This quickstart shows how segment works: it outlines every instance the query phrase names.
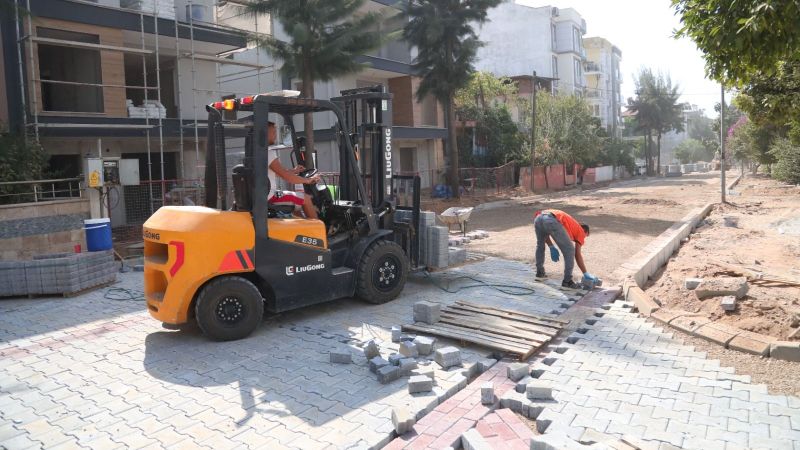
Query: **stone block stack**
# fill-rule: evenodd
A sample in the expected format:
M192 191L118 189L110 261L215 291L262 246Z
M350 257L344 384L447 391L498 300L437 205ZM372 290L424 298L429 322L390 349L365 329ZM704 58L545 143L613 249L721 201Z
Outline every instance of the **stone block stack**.
M449 232L447 227L441 226L433 226L427 228L427 266L435 268L444 268L448 266L449 258Z
M107 251L80 253L64 253L36 256L33 260L25 261L5 261L0 266L0 296L39 295L70 295L88 289L106 284L116 280L117 267L114 260L113 251Z

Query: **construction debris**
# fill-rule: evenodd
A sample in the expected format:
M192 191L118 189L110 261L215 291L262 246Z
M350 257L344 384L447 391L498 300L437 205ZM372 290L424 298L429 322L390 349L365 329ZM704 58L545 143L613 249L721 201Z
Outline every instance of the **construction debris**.
M693 290L697 288L698 286L703 280L702 278L686 278L684 281L684 287L689 290Z
M367 342L364 346L364 355L368 361L380 355L380 351L379 346L376 341L373 339Z
M698 285L694 291L698 299L702 300L706 298L732 295L739 299L743 297L748 291L748 285L747 278L743 277L722 277L724 278L705 279Z

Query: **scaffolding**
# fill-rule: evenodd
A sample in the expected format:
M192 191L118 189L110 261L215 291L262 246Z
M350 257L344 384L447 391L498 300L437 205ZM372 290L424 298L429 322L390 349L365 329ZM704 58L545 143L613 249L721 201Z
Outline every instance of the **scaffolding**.
M193 135L195 155L195 175L201 174L202 160L200 156L200 129L206 122L198 117L205 112L204 105L198 105L200 93L245 95L253 92L223 92L223 84L253 77L257 77L257 91L262 92L261 79L264 74L272 74L274 86L276 72L272 64L261 64L260 50L256 49L256 63L231 58L233 52L247 49L248 45L216 54L201 53L195 50L197 26L248 35L243 29L220 25L215 8L213 23L195 20L194 2L189 0L185 22L179 20L178 7L173 3L174 45L162 45L163 38L159 31L159 20L170 20L159 8L160 0L153 0L152 11L104 5L84 0L64 0L69 2L137 14L139 18L139 45L113 45L37 36L33 14L21 14L23 0L14 0L19 78L25 137L40 142L40 129L142 130L145 134L148 184L148 205L150 215L163 204L167 185L165 154L164 118L162 98L161 64L162 50L174 50L174 91L178 136L178 173L180 179L186 179L187 172L184 157L186 133ZM47 85L57 86L90 87L100 89L120 89L129 90L139 90L144 99L144 124L57 122L40 122L40 110L44 112L44 100L38 101L44 92L37 87ZM43 79L40 73L34 47L40 44L141 56L142 84L119 83L85 82ZM181 60L190 60L192 114L188 122L183 115L189 107L181 100L184 90L181 81ZM198 86L198 61L214 63L216 83L216 89ZM152 79L148 81L148 60L154 57L155 83L151 86ZM227 73L221 73L222 66L239 66L245 69ZM159 180L154 180L153 158L158 156ZM247 5L241 0L211 4L216 8L230 3L241 6ZM159 114L151 117L152 90ZM260 34L258 16L253 16L255 36ZM188 35L188 47L181 44L181 31ZM146 32L145 23L152 19L152 32ZM31 0L24 0L24 8L31 12ZM155 192L154 185L161 188ZM123 79L127 74L123 68Z

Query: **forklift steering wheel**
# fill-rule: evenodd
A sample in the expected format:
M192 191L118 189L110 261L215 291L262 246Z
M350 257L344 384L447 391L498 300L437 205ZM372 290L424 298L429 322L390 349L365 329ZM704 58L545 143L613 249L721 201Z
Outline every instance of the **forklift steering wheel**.
M298 174L298 176L305 178L311 178L318 173L318 169L306 169Z

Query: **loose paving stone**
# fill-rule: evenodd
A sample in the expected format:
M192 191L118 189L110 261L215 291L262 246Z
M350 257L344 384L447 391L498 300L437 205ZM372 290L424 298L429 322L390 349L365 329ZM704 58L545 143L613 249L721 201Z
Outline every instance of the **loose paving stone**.
M454 366L460 366L462 363L460 350L458 348L450 346L451 347L447 347L441 348L435 351L434 358L435 362L439 364L442 368L447 369Z
M414 394L412 393L430 392L433 388L433 380L427 376L421 375L411 376L408 382L408 392Z
M341 349L339 350L335 350L330 352L330 362L340 364L350 364L352 361L352 355L349 350L345 349Z
M530 366L526 363L511 363L507 368L507 377L513 381L518 381L529 374Z
M370 339L364 346L364 356L369 360L374 358L380 356L380 348L375 339Z
M494 447L479 433L477 429L472 428L464 432L461 436L461 447L465 450L492 450Z
M413 342L409 341L405 341L400 343L399 349L399 353L405 357L411 358L415 358L419 356L419 352L417 346Z
M696 297L701 300L712 297L732 295L741 300L748 291L749 287L746 277L719 277L721 278L704 279L694 290Z
M413 317L415 322L421 322L429 324L433 324L439 321L441 317L441 305L438 303L423 301L414 304L413 311Z
M494 382L488 381L481 385L481 403L485 405L489 404L493 404L495 400L494 387Z
M526 395L528 399L535 400L548 400L552 399L552 388L549 383L537 380L529 382L526 386Z
M412 358L404 358L399 361L398 366L400 370L401 376L405 376L410 374L414 370L418 368L418 364L416 360Z
M419 367L410 371L409 376L425 376L429 378L435 382L436 378L435 375L435 371L433 367L427 366Z
M386 360L379 356L372 358L369 362L369 370L373 373L377 373L379 369L384 367L390 365L390 362Z
M388 360L391 365L395 365L395 366L399 365L400 361L400 360L405 358L406 357L398 353L394 353L390 355Z
M392 410L391 419L395 431L398 435L402 435L411 430L415 423L414 417L406 407L396 407Z
M433 350L433 346L435 342L435 338L428 337L422 336L417 336L413 341L417 348L417 350L420 356L427 356L431 354Z
M734 296L726 296L721 298L720 304L721 306L724 311L735 311L737 306L736 301L736 297Z
M485 372L497 363L497 359L487 358L482 358L477 361L478 369L479 373L481 373Z
M400 340L402 335L402 330L400 326L392 326L391 329L391 338L392 342L396 343L401 341Z
M381 368L377 370L377 380L382 384L386 384L396 380L401 377L401 369L397 366L392 365L388 365Z

